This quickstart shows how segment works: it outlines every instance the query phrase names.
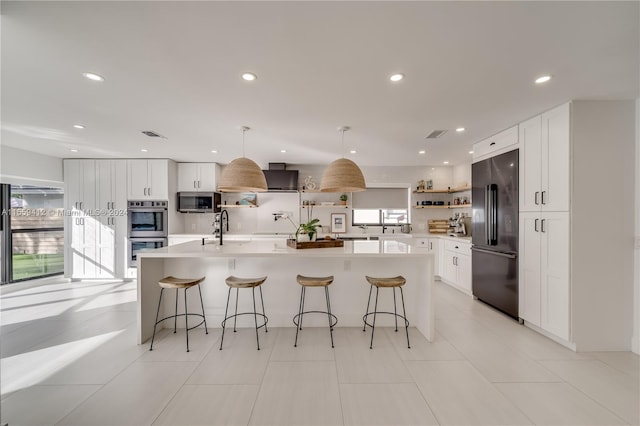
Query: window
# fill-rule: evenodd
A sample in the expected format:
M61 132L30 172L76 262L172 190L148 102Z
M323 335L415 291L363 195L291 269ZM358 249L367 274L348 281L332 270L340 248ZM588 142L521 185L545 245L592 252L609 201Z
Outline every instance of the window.
M3 282L12 282L64 273L64 240L63 189L57 188L11 185L3 185L3 190L3 209L4 215L3 228L11 232L3 232L3 250L6 254L2 256ZM4 206L10 206L6 210Z
M410 222L409 212L409 208L410 193L408 188L367 188L366 191L353 194L352 226L378 226L406 224Z
M352 217L352 225L357 226L361 226L365 225L372 226L397 225L410 223L408 218L407 209L354 209Z

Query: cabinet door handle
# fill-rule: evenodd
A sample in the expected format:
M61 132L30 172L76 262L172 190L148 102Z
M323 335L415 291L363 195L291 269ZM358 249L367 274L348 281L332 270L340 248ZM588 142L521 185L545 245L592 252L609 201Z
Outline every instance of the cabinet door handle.
M536 191L534 195L534 201L535 205L539 205L539 199L538 201L539 191Z
M488 145L493 146L497 143L493 142L492 142Z
M151 196L151 187L149 187L148 190L148 195Z
M538 225L539 220L537 217L534 222L534 230L535 232L539 232Z
M545 229L545 225L546 219L542 219L541 222L541 232L546 232Z
M198 180L198 188L201 188L201 181Z
M541 198L541 203L542 205L546 205L545 198L546 191L542 191Z
M429 250L432 250L433 249L432 244L432 242L429 242Z

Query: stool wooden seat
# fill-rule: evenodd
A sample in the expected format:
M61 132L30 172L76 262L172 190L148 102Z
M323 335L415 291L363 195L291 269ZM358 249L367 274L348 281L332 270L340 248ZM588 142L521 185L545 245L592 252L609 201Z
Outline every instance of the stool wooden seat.
M366 280L371 284L377 287L398 287L402 286L406 283L406 279L401 276L392 277L388 278L378 278L374 277L366 276Z
M195 279L183 278L176 278L172 276L168 276L159 281L159 285L160 287L169 289L174 288L174 289L181 288L189 288L200 283L204 281L205 277Z
M237 332L236 327L237 317L243 315L254 315L257 345L257 349L260 350L259 341L258 329L264 326L265 332L268 332L267 326L268 318L265 314L264 303L261 285L265 282L267 278L266 276L257 278L242 278L233 276L229 276L224 280L228 287L229 287L224 319L221 324L223 330L221 339L220 350L222 350L223 343L226 325L227 320L234 318L234 332ZM253 311L238 313L238 295L241 288L248 288L252 289L253 305ZM234 287L236 290L235 313L228 316L228 309L231 291ZM262 313L257 312L255 301L255 288L259 287L262 309ZM258 326L257 316L261 316L264 322Z
M185 316L186 343L187 351L189 353L189 330L196 328L204 323L206 335L208 334L201 290L199 285L206 277L194 278L178 278L171 276L167 276L158 282L161 289L158 306L150 350L152 352L157 325L167 319L174 318L174 333L177 333L177 316ZM158 320L162 299L163 293L165 289L176 289L175 314L162 319ZM202 311L202 314L188 313L186 291L194 286L198 286L199 293ZM178 289L184 289L184 296L185 314L178 314ZM188 316L194 316L201 317L203 320L196 325L191 327L188 326Z
M294 344L294 347L297 347L298 332L302 329L302 319L304 314L314 313L327 314L331 341L331 347L334 347L333 337L332 334L333 328L338 322L337 317L331 313L331 307L328 286L333 282L334 278L333 276L320 277L312 277L300 275L297 275L296 280L301 286L301 294L298 314L293 317L293 322L296 326L296 336ZM306 294L306 287L324 287L327 311L304 311L304 305Z
M408 349L410 346L408 331L409 322L406 317L406 313L402 286L406 283L406 278L399 276L384 278L365 276L366 280L371 284L366 311L365 315L363 317L363 332L366 331L366 325L370 326L372 330L370 349L372 349L373 338L375 329L376 314L385 314L394 315L395 319L395 331L398 331L397 318L403 318L405 325ZM379 288L393 288L394 306L394 312L377 311L378 296ZM402 301L403 315L397 314L395 289L400 288ZM376 296L374 308L374 311L369 312L371 294L374 287L376 287ZM367 318L369 315L373 315L373 323L371 324L367 323Z
M259 286L266 281L267 277L253 278L241 278L233 276L228 276L225 281L228 286L232 288L251 288Z

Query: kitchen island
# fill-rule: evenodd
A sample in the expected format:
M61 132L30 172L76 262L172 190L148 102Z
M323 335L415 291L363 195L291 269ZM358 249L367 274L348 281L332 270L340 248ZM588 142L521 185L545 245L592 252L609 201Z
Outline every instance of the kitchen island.
M434 336L433 277L433 255L403 242L391 240L369 241L346 241L343 247L308 249L294 249L286 246L286 239L276 241L226 241L221 247L216 240L195 241L138 253L137 340L139 345L151 338L160 290L157 282L165 276L188 277L206 276L201 286L208 327L219 327L224 315L228 288L224 281L227 276L252 277L269 276L262 288L269 327L293 327L292 319L299 309L300 286L296 282L295 275L320 276L334 275L335 279L330 289L332 311L338 318L338 326L362 327L362 317L365 312L370 286L365 279L365 275L384 277L403 275L408 281L403 288L408 320L431 342ZM308 291L304 310L325 310L324 294ZM381 289L378 304L378 311L393 311L393 297L390 289ZM245 312L253 308L250 292L240 291L238 312ZM159 317L172 314L175 308L173 292L167 293ZM326 315L307 315L304 320L306 326L326 327ZM190 312L200 313L200 306L197 290L187 291ZM379 315L375 325L390 326L394 323L392 315ZM253 318L245 316L238 318L238 327L253 327ZM178 311L184 313L181 293ZM177 326L185 327L182 319ZM403 309L398 299L399 313Z

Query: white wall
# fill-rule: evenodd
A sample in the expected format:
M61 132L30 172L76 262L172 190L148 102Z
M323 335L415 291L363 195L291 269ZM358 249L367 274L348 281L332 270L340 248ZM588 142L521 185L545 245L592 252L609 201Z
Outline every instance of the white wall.
M0 148L0 182L7 184L63 187L63 172L62 159L2 145Z
M230 233L237 234L251 234L257 232L277 232L281 233L294 232L295 228L289 221L273 221L273 213L284 211L293 213L293 222L307 221L307 209L300 209L299 205L302 199L314 200L318 205L323 201L332 201L339 205L339 194L330 193L326 194L311 193L303 194L270 192L257 194L259 209L229 209L231 226ZM422 166L400 167L383 166L361 167L368 187L401 187L415 190L419 180L432 180L435 189L446 189L447 187L460 186L471 181L471 164L453 167L440 167ZM452 211L444 209L411 209L410 214L414 233L427 232L427 219L447 219L452 215ZM197 214L181 214L185 233L200 233L204 234L212 232L213 214ZM299 190L304 185L305 179L310 175L318 188L326 166L289 164L287 169L299 171ZM311 211L313 218L318 218L321 224L328 227L330 223L331 213L347 212L347 232L359 233L363 231L351 226L351 209L315 208ZM416 200L431 200L452 201L451 194L414 194L412 198L412 207ZM227 199L229 204L233 204L235 200L231 194L225 194L222 199ZM372 227L368 232L374 233L382 230ZM462 194L470 198L470 193ZM349 206L352 200L348 200Z

